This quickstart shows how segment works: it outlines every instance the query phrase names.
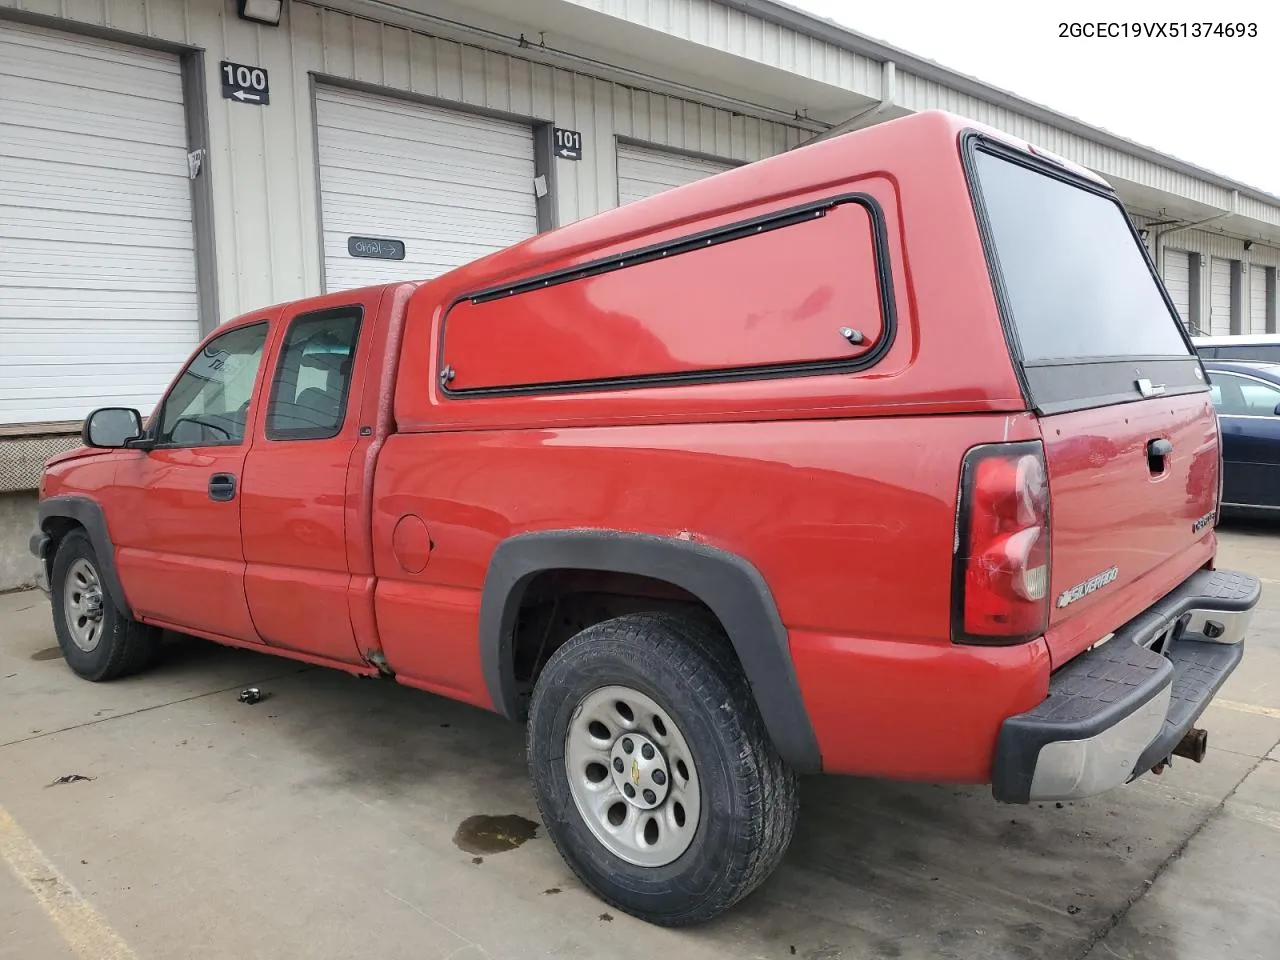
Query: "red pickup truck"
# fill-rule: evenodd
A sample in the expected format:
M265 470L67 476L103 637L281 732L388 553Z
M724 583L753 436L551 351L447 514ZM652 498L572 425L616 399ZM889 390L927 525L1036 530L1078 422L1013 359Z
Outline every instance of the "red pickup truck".
M1204 749L1195 720L1239 661L1260 582L1215 566L1220 438L1202 367L1122 206L1098 177L1029 145L947 114L927 113L809 146L545 234L432 280L337 293L251 312L215 330L144 424L137 410L100 409L85 421L84 448L49 463L32 547L47 569L58 641L72 670L90 680L110 680L149 665L162 628L400 682L527 722L529 771L547 831L574 871L605 900L650 921L675 925L708 919L749 893L777 866L794 832L797 772L992 784L995 799L1012 803L1090 796Z

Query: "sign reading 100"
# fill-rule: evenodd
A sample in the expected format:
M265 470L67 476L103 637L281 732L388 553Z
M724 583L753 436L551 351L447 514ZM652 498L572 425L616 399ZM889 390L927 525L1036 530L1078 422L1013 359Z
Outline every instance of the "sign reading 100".
M222 95L224 99L233 99L241 103L260 105L269 104L269 81L267 71L263 68L223 61L220 66Z

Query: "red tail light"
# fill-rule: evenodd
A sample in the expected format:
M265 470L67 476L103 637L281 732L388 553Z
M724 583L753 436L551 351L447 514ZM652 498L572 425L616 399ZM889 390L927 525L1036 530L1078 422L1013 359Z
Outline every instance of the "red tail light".
M1043 450L1040 442L984 445L968 451L962 465L954 549L952 604L952 642L980 644L1016 644L1042 636L1048 624L1050 539L1049 495Z

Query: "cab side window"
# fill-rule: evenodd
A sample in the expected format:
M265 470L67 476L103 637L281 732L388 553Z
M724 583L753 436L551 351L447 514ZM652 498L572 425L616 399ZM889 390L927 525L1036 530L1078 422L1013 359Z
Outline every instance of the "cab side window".
M339 433L345 420L362 312L359 307L345 307L301 316L293 320L286 335L275 375L266 421L266 435L269 440L329 439Z
M209 341L191 361L166 398L161 412L156 440L159 445L182 447L238 445L244 441L248 412L269 327L266 322L235 328Z

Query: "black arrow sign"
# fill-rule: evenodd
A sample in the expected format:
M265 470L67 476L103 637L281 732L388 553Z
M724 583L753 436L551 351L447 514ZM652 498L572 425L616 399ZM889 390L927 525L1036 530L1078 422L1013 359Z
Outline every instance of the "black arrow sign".
M583 155L582 136L580 132L561 128L554 128L554 154L557 158L576 161L581 160Z
M263 68L226 61L221 61L220 66L220 74L222 95L223 99L233 99L243 104L266 105L270 103L268 71Z

